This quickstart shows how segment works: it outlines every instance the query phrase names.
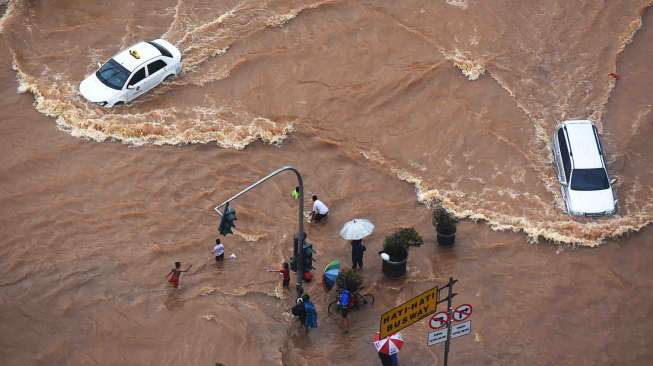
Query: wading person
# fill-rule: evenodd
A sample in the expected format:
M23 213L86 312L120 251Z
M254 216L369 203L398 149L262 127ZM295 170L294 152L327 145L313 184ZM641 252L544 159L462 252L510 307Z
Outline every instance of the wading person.
M392 360L391 356L381 352L378 352L378 355L381 361L382 365L383 366L394 366Z
M311 215L312 222L316 223L327 216L329 212L329 208L320 200L318 199L317 195L313 195L312 198L313 202L312 217Z
M310 296L307 294L302 295L304 307L306 314L306 319L304 325L307 332L308 332L310 328L317 328L317 314L315 306L310 300Z
M214 247L212 252L214 253L216 263L224 261L224 246L221 242L219 238L217 238L215 242L216 244Z
M273 272L280 273L282 276L282 284L284 288L288 288L289 287L290 279L290 274L289 265L287 262L283 262L282 267L280 270L270 270L267 272Z
M353 270L357 270L357 268L362 271L363 264L363 260L364 252L367 248L363 245L362 238L357 240L353 240L350 242L351 246L352 254L351 252L352 258L352 266Z
M302 326L305 326L306 318L306 312L303 301L304 301L303 297L301 297L297 299L297 303L291 309L291 313L298 318Z
M181 270L181 262L175 262L175 267L170 271L166 277L168 281L172 286L175 289L179 287L179 285L181 273L188 272L192 265L189 265L185 270Z
M351 297L349 290L344 289L339 292L338 304L339 308L342 318L342 326L346 334L349 329L348 312L351 305L350 303Z

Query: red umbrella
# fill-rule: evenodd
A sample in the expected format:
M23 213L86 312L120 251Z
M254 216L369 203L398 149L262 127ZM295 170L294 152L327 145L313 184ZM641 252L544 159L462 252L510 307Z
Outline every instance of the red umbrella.
M376 331L374 345L377 351L385 354L392 355L398 353L402 347L404 343L400 333L396 333L385 338L379 339L380 334Z

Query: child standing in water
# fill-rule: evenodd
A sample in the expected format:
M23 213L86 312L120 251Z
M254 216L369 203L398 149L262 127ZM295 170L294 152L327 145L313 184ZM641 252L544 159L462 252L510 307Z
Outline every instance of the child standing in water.
M188 272L192 265L189 265L185 270L181 270L181 263L179 262L175 262L175 268L174 268L170 271L166 277L167 278L169 283L176 289L179 287L179 282L181 274L181 273Z
M283 285L284 289L289 287L290 277L289 265L287 262L283 262L282 269L278 270L269 270L269 272L277 272L282 274L283 280Z
M215 256L216 265L218 261L219 262L224 261L224 247L219 238L217 238L215 242L216 244L213 249L213 252Z

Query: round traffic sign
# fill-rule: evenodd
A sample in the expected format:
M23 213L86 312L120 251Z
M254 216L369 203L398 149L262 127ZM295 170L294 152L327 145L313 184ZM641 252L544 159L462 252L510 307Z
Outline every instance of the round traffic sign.
M460 322L465 320L471 316L472 312L472 306L469 304L462 304L457 307L454 311L452 316L454 321Z
M447 312L439 312L432 316L432 317L429 322L429 326L433 329L438 329L443 327L446 326L449 318L449 316Z

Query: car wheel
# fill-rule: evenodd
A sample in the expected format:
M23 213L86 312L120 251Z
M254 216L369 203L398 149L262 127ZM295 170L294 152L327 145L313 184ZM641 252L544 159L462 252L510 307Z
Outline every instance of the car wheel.
M175 74L171 74L165 77L164 82L169 82L173 80L176 76Z
M124 102L123 101L119 101L113 104L115 105L112 106L116 107L119 106L124 105Z

